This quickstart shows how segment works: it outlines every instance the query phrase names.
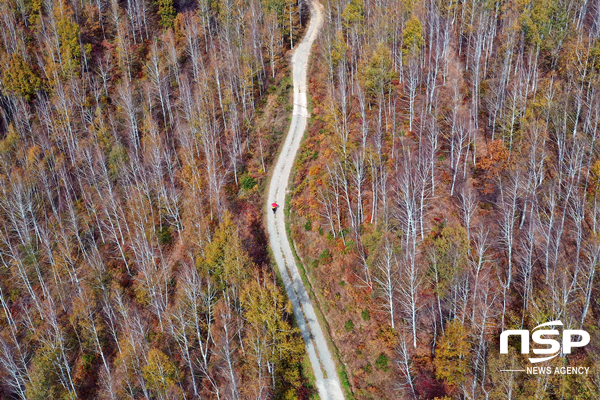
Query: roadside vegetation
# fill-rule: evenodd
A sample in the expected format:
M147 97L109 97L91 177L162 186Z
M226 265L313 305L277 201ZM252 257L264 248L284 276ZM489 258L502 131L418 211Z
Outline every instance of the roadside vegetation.
M598 125L600 118L599 22L596 8L583 1L416 2L323 0L326 22L309 75L312 100L312 116L309 131L297 158L290 202L290 232L344 364L353 395L359 399L412 398L425 399L534 398L596 398L599 392L597 270L600 255L598 191L599 180ZM592 337L591 344L564 358L556 358L548 364L577 363L592 367L586 376L540 376L497 372L527 362L518 354L499 356L498 339L502 329L527 329L558 318L570 329L586 329Z
M309 399L316 392L306 370L304 343L293 321L291 307L273 272L262 221L266 176L288 125L292 102L288 52L301 37L309 12L302 2L285 0L223 1L48 1L5 1L0 4L0 399L67 399L84 398L117 399L250 398Z

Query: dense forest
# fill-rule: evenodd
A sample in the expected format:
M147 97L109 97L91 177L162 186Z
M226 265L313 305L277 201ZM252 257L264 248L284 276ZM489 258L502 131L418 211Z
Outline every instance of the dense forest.
M299 153L290 201L292 235L338 351L354 397L362 399L596 399L600 396L598 269L600 258L600 130L600 5L594 0L401 1L397 0L321 0L326 19L311 70L312 116L310 130ZM582 365L590 368L588 375L537 375L499 370L524 369L529 363L514 340L509 355L499 355L499 333L507 329L528 329L553 320L562 320L566 329L586 329L592 337L589 346L546 362L544 366Z
M270 264L261 217L264 181L287 123L291 105L291 83L286 55L300 37L309 14L305 3L293 0L129 0L125 1L1 0L0 9L0 399L126 399L168 399L201 398L228 399L305 398L311 391L303 368L304 345L291 317L291 308Z
M597 399L600 395L600 309L597 271L600 254L600 3L586 0L320 0L325 19L310 69L310 126L297 160L289 200L290 232L333 346L348 399ZM0 0L0 399L150 398L155 399L304 399L315 397L303 341L294 323L291 307L272 267L263 220L265 182L293 108L287 55L300 40L310 14L305 0L80 0ZM501 371L525 368L528 362L515 339L508 355L499 355L499 333L507 329L528 329L558 319L566 329L586 329L591 344L546 362L544 366L589 366L586 375L531 374Z

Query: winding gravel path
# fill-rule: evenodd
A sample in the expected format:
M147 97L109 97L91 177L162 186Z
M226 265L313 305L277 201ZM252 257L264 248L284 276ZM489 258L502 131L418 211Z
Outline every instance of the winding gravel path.
M322 11L317 1L310 1L311 19L307 32L301 43L297 45L292 57L293 71L293 93L294 104L291 125L275 167L270 184L267 206L270 243L288 296L292 303L295 316L305 342L316 380L316 384L321 400L343 400L344 397L333 359L328 348L327 343L300 275L286 234L284 216L285 198L291 170L307 124L308 115L307 108L307 70L311 47L323 23ZM271 210L270 205L274 200L280 206L275 215Z

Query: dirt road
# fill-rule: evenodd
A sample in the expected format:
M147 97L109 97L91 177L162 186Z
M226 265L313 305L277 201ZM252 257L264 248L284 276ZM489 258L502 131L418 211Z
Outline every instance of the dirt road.
M267 206L270 243L288 295L292 303L295 316L305 342L316 380L316 384L321 400L343 400L344 396L331 354L299 272L289 244L285 228L284 215L285 197L291 170L307 124L307 67L310 57L311 47L318 34L323 23L323 16L319 4L314 0L310 2L311 12L311 20L306 35L294 51L292 59L293 69L293 114L289 131L275 167L270 185ZM270 204L274 201L281 205L275 214L271 211Z

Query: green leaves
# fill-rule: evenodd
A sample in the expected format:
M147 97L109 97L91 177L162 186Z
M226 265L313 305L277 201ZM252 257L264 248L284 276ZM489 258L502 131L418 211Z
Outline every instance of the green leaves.
M253 280L248 282L241 296L241 303L244 309L244 316L247 324L244 341L248 350L248 359L257 363L265 357L268 361L276 366L276 374L278 378L276 381L279 398L288 399L297 398L296 390L300 383L300 375L298 367L300 358L304 351L304 345L298 334L298 329L292 327L285 317L292 312L291 304L275 284L266 280L262 282Z
M81 48L79 41L80 28L77 22L73 21L71 17L73 13L71 9L63 2L58 2L54 9L54 14L56 21L57 33L60 45L60 58L64 75L69 76L77 72L80 66Z
M364 86L369 94L373 95L377 95L388 91L393 80L396 76L393 67L391 52L385 43L380 42L374 51L363 72L363 76Z
M470 345L467 339L467 332L465 326L459 320L455 319L447 325L445 334L442 337L436 348L436 356L434 360L434 364L436 368L436 375L438 379L442 379L454 386L459 384L464 381L468 368L466 356L470 350Z
M235 285L241 287L250 274L252 263L247 253L244 249L236 227L233 222L231 214L225 213L223 220L214 234L213 240L207 247L205 253L205 257L200 261L201 267L211 276L219 281L223 284Z
M4 72L3 79L3 83L7 90L12 93L22 97L26 100L30 100L33 95L41 88L41 79L32 69L19 53L14 53L10 59L8 69Z
M338 65L340 61L345 60L346 56L346 53L348 49L343 33L337 30L335 38L332 44L331 52L331 56L332 62L334 67Z
M351 0L347 5L344 10L342 14L342 18L344 19L344 27L347 28L351 25L362 21L364 17L363 15L364 11L364 7L363 0Z
M176 385L177 371L175 366L163 352L158 349L154 348L148 352L148 363L142 370L144 379L147 383L148 389L155 392L158 396L158 398L164 398L171 387Z
M58 370L60 372L60 352L58 348L46 345L37 350L32 360L29 374L30 380L26 388L27 398L32 400L61 399L68 399L69 397L62 386L59 382Z
M382 353L381 353L376 360L375 363L376 368L383 371L387 372L389 369L389 359L386 354Z
M417 56L419 55L424 42L421 22L417 18L414 14L411 19L406 23L406 27L403 34L404 35L403 39L404 43L403 50L403 54L406 56L411 56L409 55Z
M241 178L240 182L240 186L242 190L248 191L252 190L256 185L256 183L257 183L255 178L248 174L246 174Z
M298 6L295 0L263 0L262 3L266 10L275 12L282 36L284 40L290 38L290 41L295 41L299 30Z
M554 51L558 48L569 31L569 24L572 19L572 11L569 10L557 0L533 0L526 5L523 10L520 19L523 34L527 42L539 47L543 51Z
M158 14L160 18L159 24L165 28L173 28L174 24L175 17L178 15L174 7L173 0L157 0L158 8L159 6Z
M469 244L465 228L458 226L444 226L437 236L435 236L427 249L427 255L430 265L429 273L435 283L434 290L439 297L444 297L448 288L451 283L463 270L466 266L469 247Z

